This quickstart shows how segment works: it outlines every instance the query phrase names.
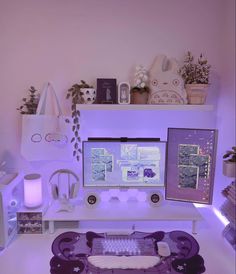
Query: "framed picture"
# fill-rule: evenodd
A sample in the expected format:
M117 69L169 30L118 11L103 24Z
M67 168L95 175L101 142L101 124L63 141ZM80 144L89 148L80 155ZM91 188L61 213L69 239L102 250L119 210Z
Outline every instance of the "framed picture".
M212 203L213 190L216 155L217 137L217 130L213 129L195 129L173 128L168 128L167 156L166 171L166 182L165 195L167 200L175 200L198 203L208 204Z
M130 84L126 82L121 82L120 84L119 82L118 89L118 104L130 104Z
M102 104L116 104L117 102L117 92L116 79L104 79L101 78L97 79L97 98L96 102Z
M20 234L42 234L43 232L43 231L42 212L17 212L17 233Z

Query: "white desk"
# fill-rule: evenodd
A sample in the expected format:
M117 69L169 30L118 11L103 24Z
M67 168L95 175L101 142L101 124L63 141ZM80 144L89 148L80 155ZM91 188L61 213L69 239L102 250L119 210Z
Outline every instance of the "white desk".
M140 202L105 202L101 203L96 207L91 208L84 205L76 205L72 212L57 212L58 208L58 204L56 202L50 206L46 212L43 217L43 221L49 221L49 232L52 233L54 232L54 223L58 221L127 221L192 221L192 233L196 234L196 222L202 220L202 216L198 211L193 204L189 203L169 201L163 201L162 205L158 207L151 207L148 203Z

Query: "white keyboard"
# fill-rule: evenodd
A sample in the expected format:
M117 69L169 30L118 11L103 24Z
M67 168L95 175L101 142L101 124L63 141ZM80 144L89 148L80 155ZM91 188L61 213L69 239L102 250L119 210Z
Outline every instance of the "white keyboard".
M121 239L117 238L119 239L105 239L101 241L102 246L104 255L106 253L112 253L116 255L119 255L123 253L127 253L127 255L140 255L141 253L138 242L136 239Z
M99 255L120 256L155 256L156 254L153 241L152 239L146 239L132 238L125 236L114 236L114 235L102 239L100 238L96 238L93 240L92 249L92 253L91 255L95 256Z
M89 256L88 259L89 263L90 263L94 266L99 268L112 269L145 269L153 267L159 263L161 259L157 256L113 256L99 255L97 256Z

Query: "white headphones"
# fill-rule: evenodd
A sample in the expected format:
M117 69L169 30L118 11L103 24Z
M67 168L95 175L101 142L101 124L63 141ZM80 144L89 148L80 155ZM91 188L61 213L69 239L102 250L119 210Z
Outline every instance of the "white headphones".
M49 182L51 185L52 191L52 195L54 199L58 199L59 197L60 177L62 174L66 174L68 175L68 179L67 183L69 184L69 196L68 198L72 199L76 197L77 197L78 192L79 188L79 177L72 171L68 169L59 169L52 173L52 174L50 177ZM53 183L51 182L53 178L56 174L58 174L58 178L57 183ZM71 175L73 176L76 181L72 183L71 180Z

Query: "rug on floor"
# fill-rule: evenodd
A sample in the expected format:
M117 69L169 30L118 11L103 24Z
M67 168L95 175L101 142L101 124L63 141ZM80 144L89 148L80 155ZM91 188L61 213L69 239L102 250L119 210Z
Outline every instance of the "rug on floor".
M171 254L166 257L160 257L160 262L154 266L146 269L129 269L115 268L111 269L94 267L88 260L89 256L98 255L104 255L104 251L99 249L97 244L95 249L95 243L99 239L106 239L111 236L104 233L96 233L91 231L86 233L79 233L70 231L63 233L56 237L52 244L52 250L53 256L50 261L50 273L53 274L161 274L168 273L175 274L179 273L186 274L199 274L205 272L204 260L199 254L199 245L194 237L183 231L175 231L167 232L159 231L152 233L136 232L136 231L129 235L129 239L142 239L146 241L147 239L153 243L154 256L159 256L158 253L157 243L161 241L166 242L169 246ZM140 255L150 255L151 249L143 248ZM116 234L114 237L119 238ZM119 236L124 238L124 235ZM121 254L126 256L128 254Z

